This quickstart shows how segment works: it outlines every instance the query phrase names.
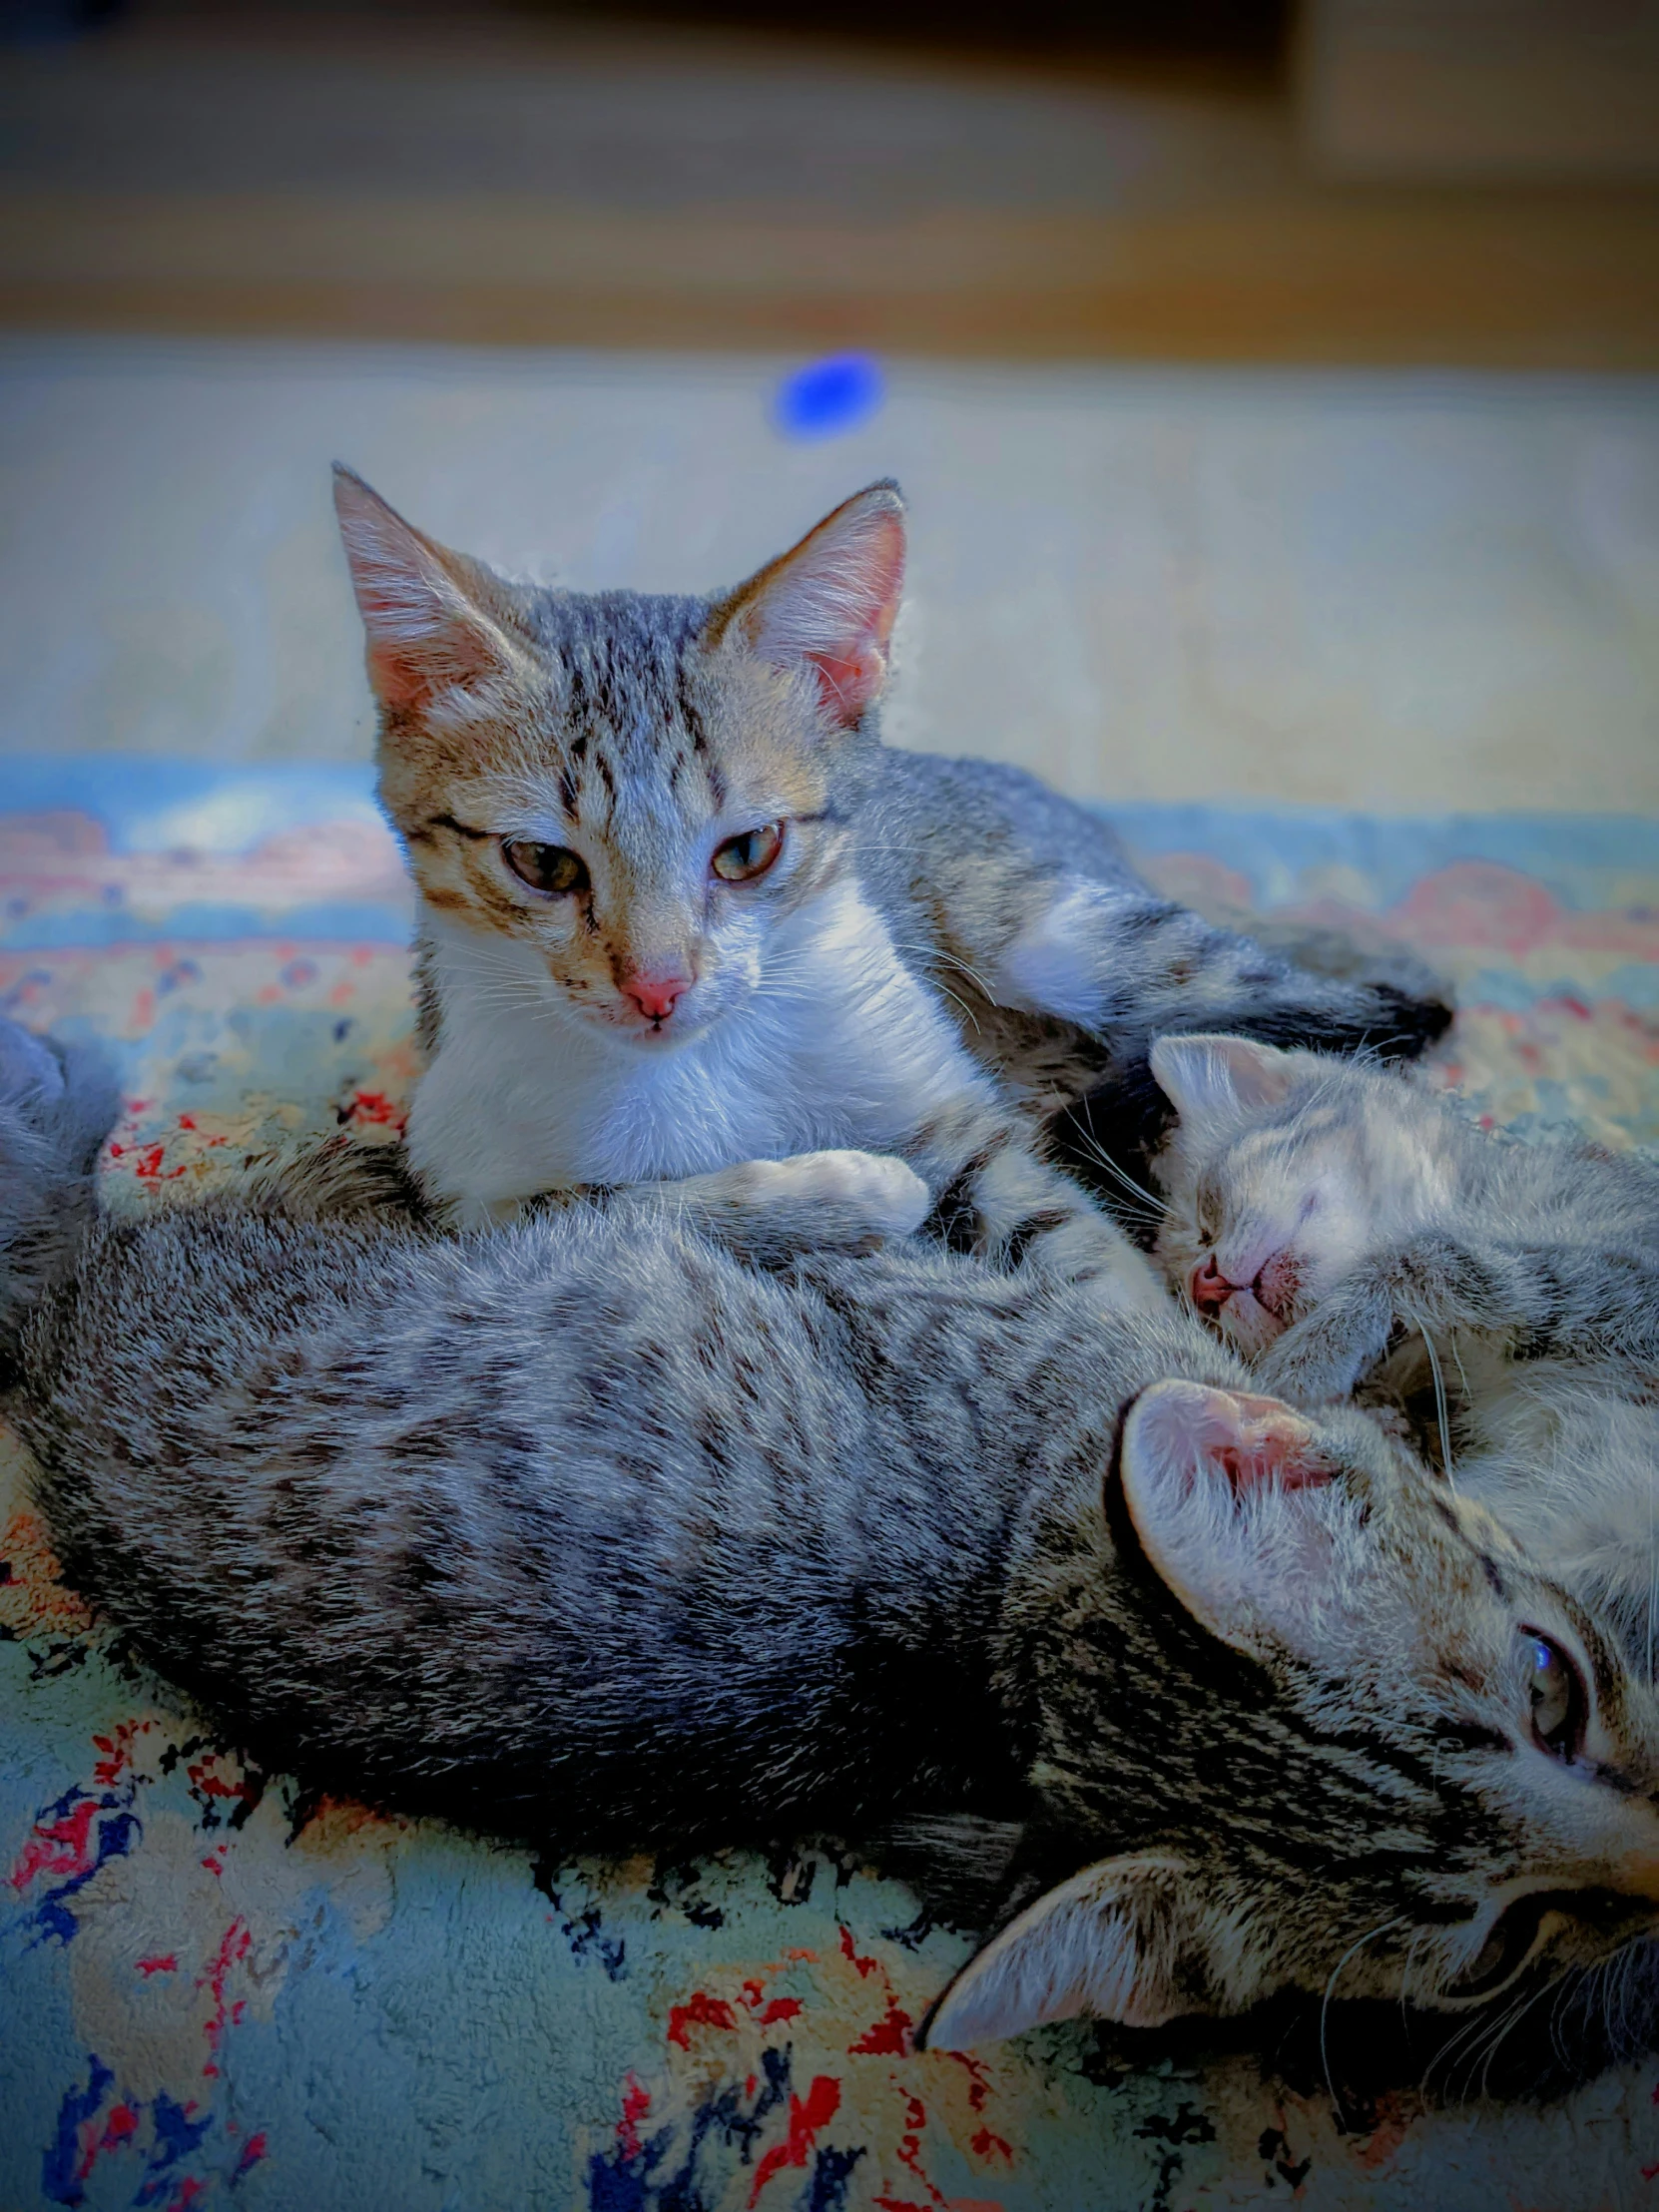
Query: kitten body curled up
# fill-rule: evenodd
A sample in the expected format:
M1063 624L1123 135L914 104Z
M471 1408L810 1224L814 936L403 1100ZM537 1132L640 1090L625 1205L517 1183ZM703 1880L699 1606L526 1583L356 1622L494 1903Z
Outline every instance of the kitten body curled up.
M1659 1667L1659 1167L1582 1142L1524 1143L1480 1130L1454 1102L1386 1070L1233 1038L1194 1036L1159 1041L1151 1064L1180 1113L1159 1170L1169 1201L1158 1250L1173 1285L1254 1363L1263 1386L1307 1404L1347 1397L1363 1382L1369 1395L1405 1407L1461 1492L1486 1501L1551 1568L1612 1614L1641 1666Z
M40 1495L67 1572L145 1658L200 1699L240 1743L316 1785L562 1850L668 1850L904 1826L924 1861L974 1856L994 1933L941 1995L923 2033L954 2048L1088 2010L1134 2026L1243 2009L1279 1990L1381 1997L1461 2011L1616 1954L1659 1916L1659 1703L1585 1609L1475 1505L1444 1495L1388 1434L1353 1407L1312 1419L1251 1391L1238 1359L1177 1308L1107 1315L1076 1286L1028 1270L1002 1274L922 1243L761 1272L663 1214L628 1222L581 1203L472 1235L436 1231L399 1205L376 1154L276 1177L252 1201L224 1195L90 1228L85 1145L25 1080L0 1135L63 1235L11 1280L22 1376L7 1407L40 1462ZM24 1047L0 1024L0 1072Z
M874 727L904 572L904 509L890 483L861 492L745 585L712 599L573 592L514 584L425 538L343 469L335 493L380 712L379 789L419 889L418 961L426 1064L407 1136L420 1187L454 1224L479 1225L546 1194L626 1190L685 1212L753 1258L773 1262L803 1248L856 1249L922 1225L1001 1266L1022 1260L1143 1300L1160 1295L1153 1271L1034 1139L1034 1120L1110 1073L1129 1096L1153 1031L1198 1020L1280 1037L1415 1051L1445 1023L1446 1008L1426 985L1310 974L1152 894L1131 874L1104 825L1013 770L884 749Z

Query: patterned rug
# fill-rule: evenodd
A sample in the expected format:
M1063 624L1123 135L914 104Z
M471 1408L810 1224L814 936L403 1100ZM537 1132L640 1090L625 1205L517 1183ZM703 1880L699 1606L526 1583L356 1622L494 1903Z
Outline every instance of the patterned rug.
M1090 2026L1055 2027L975 2056L910 2052L911 2027L964 1951L900 1887L825 1854L559 1868L340 1802L310 1803L208 1736L165 1685L120 1670L98 1625L57 1574L18 1444L0 1435L0 2208L245 2205L249 2212L1071 2212L1242 2206L1525 2207L1540 2212L1646 2205L1659 2193L1659 2062L1608 2075L1557 2110L1430 2109L1412 2095L1340 2111L1317 2084L1276 2080L1254 2061L1138 2066ZM123 1054L128 1108L108 1154L109 1201L144 1208L173 1186L222 1177L275 1137L324 1125L395 1134L412 1084L404 878L356 768L212 773L198 764L102 759L8 762L0 837L0 1009ZM1496 1120L1530 1129L1575 1119L1611 1145L1659 1141L1659 829L1641 821L1469 819L1407 824L1173 808L1126 810L1121 828L1157 884L1215 912L1286 910L1408 939L1455 980L1462 1012L1439 1069Z

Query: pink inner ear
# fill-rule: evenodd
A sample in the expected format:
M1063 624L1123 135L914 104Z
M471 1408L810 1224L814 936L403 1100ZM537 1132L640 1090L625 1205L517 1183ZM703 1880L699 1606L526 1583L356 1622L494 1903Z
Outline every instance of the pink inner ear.
M820 646L807 645L802 657L815 671L824 705L837 723L847 727L858 721L880 693L886 677L885 655L899 604L904 574L905 540L902 525L892 516L882 516L850 545L840 585L845 597L840 616L843 636Z
M905 537L900 513L869 511L867 493L832 515L792 552L761 575L750 588L743 621L750 643L763 658L782 668L803 667L811 671L823 707L832 723L845 728L858 722L880 693L886 677L886 650L898 608L904 571Z
M481 682L499 664L483 634L463 619L456 619L452 626L395 642L377 631L376 618L365 605L366 663L372 688L384 705L395 711L411 711L444 687Z
M502 643L445 556L360 482L343 471L336 475L335 500L344 547L365 632L365 658L370 681L382 704L394 711L410 711L447 686L473 684L501 668Z
M1243 1416L1232 1433L1213 1444L1206 1455L1225 1473L1235 1496L1270 1483L1289 1490L1332 1481L1335 1470L1319 1456L1309 1424L1276 1399L1247 1393L1231 1392L1227 1395Z
M884 668L881 658L872 652L846 658L823 651L810 651L802 657L813 668L825 707L837 722L849 725L857 721L880 691Z

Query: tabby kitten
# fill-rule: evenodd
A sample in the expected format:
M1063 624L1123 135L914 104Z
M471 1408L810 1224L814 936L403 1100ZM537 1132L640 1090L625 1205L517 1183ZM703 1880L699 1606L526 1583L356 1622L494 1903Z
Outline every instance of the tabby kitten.
M1444 1023L1443 1006L1390 988L1310 977L1149 894L1095 819L1012 771L885 751L873 728L905 566L903 507L891 483L869 486L742 587L710 599L568 592L512 584L417 533L347 470L336 471L336 498L380 713L380 792L420 891L418 958L427 1064L408 1126L409 1153L422 1187L459 1223L495 1219L540 1194L644 1186L759 1258L906 1233L923 1222L989 1259L1102 1275L1126 1296L1157 1296L1155 1278L1069 1179L1043 1161L1009 1099L1053 1105L1101 1075L1111 1048L1141 1062L1152 1031L1195 1017L1343 1044L1382 1035L1413 1049Z
M1232 1038L1191 1036L1158 1043L1151 1064L1181 1113L1162 1171L1170 1202L1159 1253L1176 1286L1239 1350L1255 1356L1263 1385L1307 1403L1346 1396L1358 1384L1426 1414L1426 1434L1462 1493L1481 1498L1566 1579L1612 1613L1644 1669L1659 1661L1659 1168L1582 1142L1529 1144L1482 1132L1451 1102L1375 1068Z
M998 1931L941 1995L924 2036L954 2048L1088 2010L1134 2025L1243 2008L1279 1988L1398 1997L1453 2010L1511 1990L1520 1976L1599 1961L1653 1922L1659 1890L1659 1706L1584 1610L1475 1506L1441 1494L1384 1432L1352 1408L1313 1420L1248 1390L1238 1360L1175 1307L1108 1317L1078 1288L908 1244L861 1262L818 1255L789 1274L756 1271L661 1216L627 1226L583 1204L457 1239L376 1208L318 1222L309 1185L276 1183L253 1209L223 1197L65 1235L53 1286L29 1276L22 1382L9 1407L41 1463L41 1495L69 1574L132 1641L254 1750L321 1786L564 1849L667 1849L974 1815L1011 1836ZM88 1180L73 1144L42 1174L38 1115L0 1123L0 1154L30 1144L37 1217L68 1222Z

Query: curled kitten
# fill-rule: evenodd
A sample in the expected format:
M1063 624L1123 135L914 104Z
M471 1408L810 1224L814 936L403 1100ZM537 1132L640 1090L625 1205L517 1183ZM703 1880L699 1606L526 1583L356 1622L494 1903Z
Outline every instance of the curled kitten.
M1636 1155L1614 1155L1587 1143L1523 1143L1479 1130L1451 1101L1378 1068L1223 1036L1160 1039L1151 1062L1180 1116L1158 1168L1168 1202L1158 1252L1172 1285L1220 1335L1253 1360L1263 1385L1307 1404L1343 1398L1360 1384L1412 1410L1422 1440L1465 1494L1481 1497L1577 1587L1612 1609L1641 1665L1653 1667L1659 1645L1659 1169Z
M256 1754L317 1786L561 1850L684 1850L829 1830L917 1841L989 1936L938 1998L922 2039L957 2048L1088 2011L1139 2029L1182 2015L1241 2013L1277 1991L1390 1999L1463 2014L1620 1955L1659 1919L1659 1703L1580 1599L1354 1407L1307 1416L1254 1390L1238 1358L1176 1307L1105 1316L1086 1290L1026 1271L1004 1276L921 1245L765 1274L661 1214L630 1222L578 1204L471 1237L436 1233L355 1187L346 1220L320 1220L315 1176L287 1212L271 1182L251 1209L227 1195L97 1224L20 1284L21 1381L6 1406L40 1462L39 1494L68 1574L132 1642ZM73 1124L31 1093L0 1118L0 1157L34 1156L38 1191L72 1201L86 1180ZM21 1034L0 1023L0 1074Z

